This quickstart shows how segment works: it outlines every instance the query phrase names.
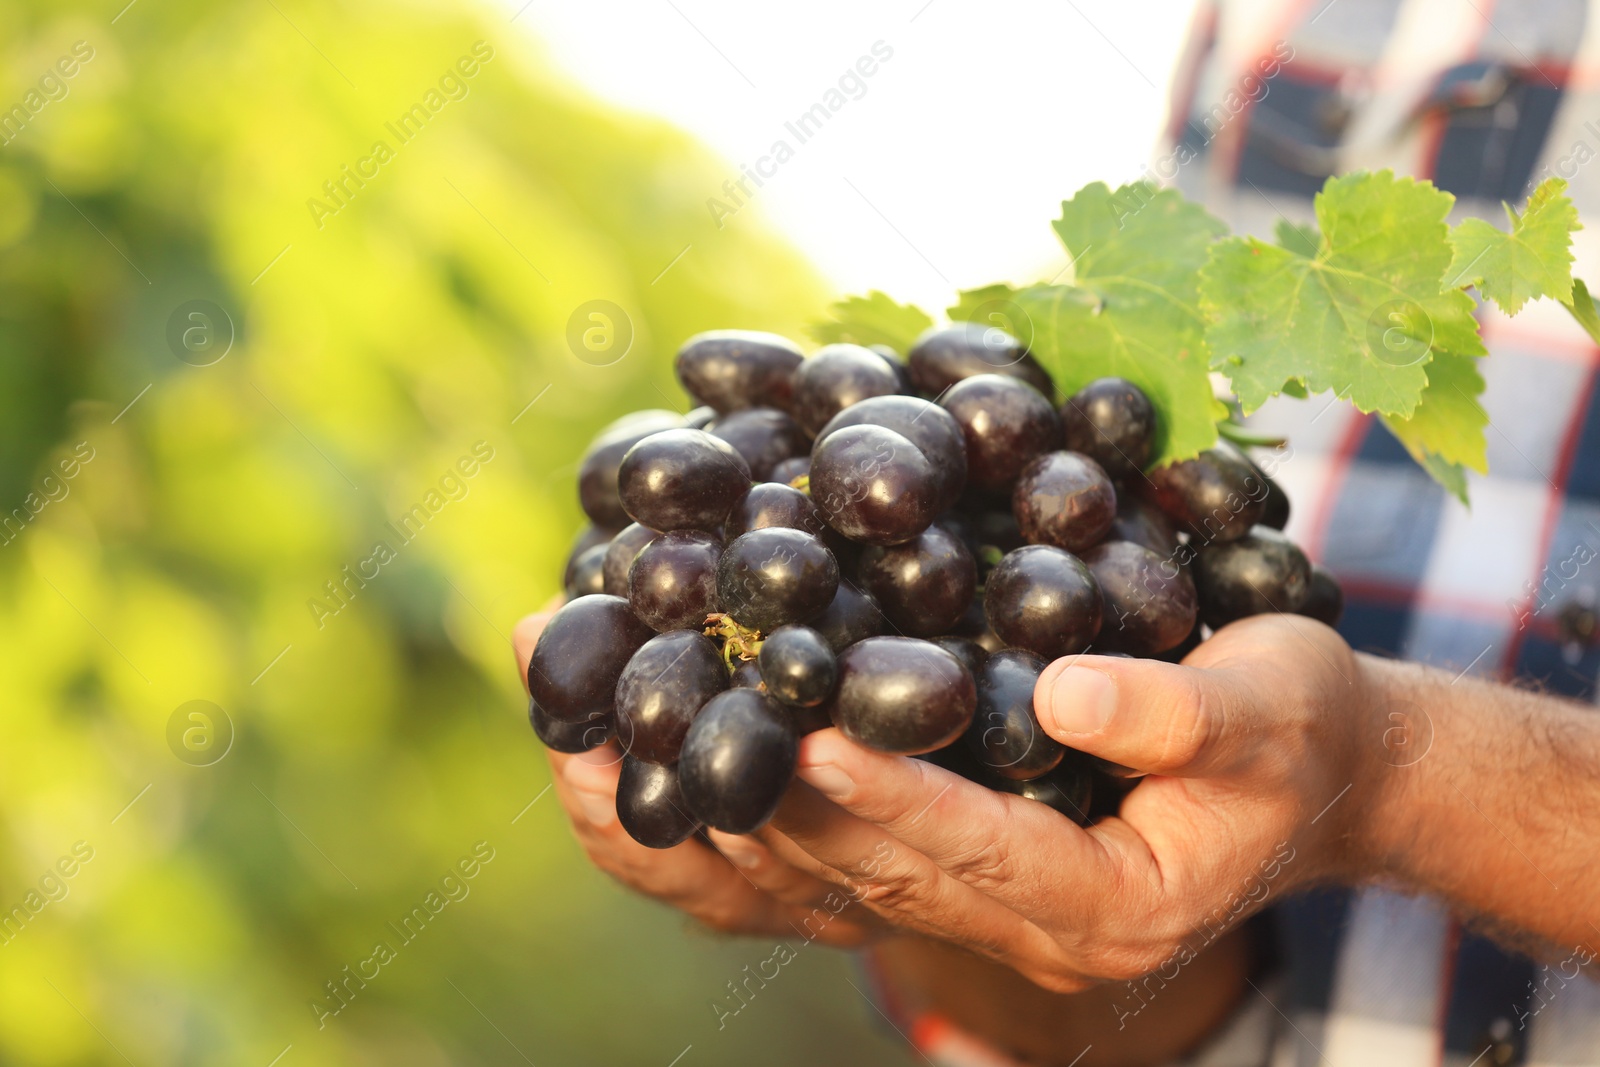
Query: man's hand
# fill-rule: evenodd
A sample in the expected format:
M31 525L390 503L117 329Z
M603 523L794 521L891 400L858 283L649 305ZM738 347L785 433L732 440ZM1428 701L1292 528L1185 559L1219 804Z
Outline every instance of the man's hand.
M840 909L841 896L833 883L799 871L753 839L711 832L720 853L693 839L668 850L649 849L632 840L618 822L614 805L622 755L614 741L577 757L549 751L553 783L581 845L596 865L629 887L678 908L712 928L731 933L803 938L846 947L864 942L878 925L862 908ZM514 630L513 643L524 686L531 652L550 616L549 612L524 617Z
M1362 863L1352 832L1359 811L1372 797L1371 764L1381 766L1383 727L1370 721L1373 702L1359 660L1333 631L1309 619L1267 615L1227 627L1178 666L1147 660L1084 656L1053 662L1038 681L1034 702L1043 729L1071 747L1150 773L1124 800L1120 815L1083 830L1043 804L986 789L928 763L867 751L828 729L804 739L799 774L808 787L793 789L763 838L778 855L851 889L873 911L901 928L950 941L1008 964L1041 986L1064 993L1082 989L1096 979L1137 977L1156 970L1168 977L1272 895L1314 880L1349 877Z

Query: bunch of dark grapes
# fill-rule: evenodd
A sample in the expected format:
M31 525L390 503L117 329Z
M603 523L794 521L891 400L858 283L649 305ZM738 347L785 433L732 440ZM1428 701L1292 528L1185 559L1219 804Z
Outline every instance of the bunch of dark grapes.
M1150 470L1159 428L1150 399L1128 380L1102 377L1060 402L1048 374L1013 338L961 323L923 335L903 360L888 348L832 344L809 356L773 334L725 331L692 337L676 356L677 377L701 407L682 417L667 411L636 412L605 429L582 460L580 500L592 524L578 539L565 570L566 603L547 624L530 661L531 719L540 739L559 752L580 752L616 740L624 753L617 803L621 824L643 845L671 848L704 827L748 834L771 818L794 774L800 736L831 725L871 749L927 759L982 784L1045 803L1081 825L1116 811L1132 774L1065 747L1042 731L1033 711L1034 684L1050 659L1088 652L1178 661L1212 630L1248 615L1287 610L1335 623L1342 603L1338 584L1280 532L1288 517L1288 498L1246 453L1224 444L1191 459Z

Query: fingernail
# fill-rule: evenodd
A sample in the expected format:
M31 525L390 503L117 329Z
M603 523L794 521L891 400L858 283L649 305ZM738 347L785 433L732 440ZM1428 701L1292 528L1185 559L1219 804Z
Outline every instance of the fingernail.
M1052 720L1056 731L1067 734L1095 734L1102 730L1110 719L1117 705L1117 689L1114 681L1103 672L1086 667L1068 666L1052 683L1045 715Z
M802 768L799 773L800 778L826 796L833 797L843 796L854 789L854 782L848 774L836 765L830 764L820 764Z
M616 817L615 806L615 798L609 795L586 790L574 789L573 796L588 822L597 827L606 827Z
M741 868L751 869L759 866L763 858L760 848L743 839L735 836L719 835L715 842L718 849L727 858Z

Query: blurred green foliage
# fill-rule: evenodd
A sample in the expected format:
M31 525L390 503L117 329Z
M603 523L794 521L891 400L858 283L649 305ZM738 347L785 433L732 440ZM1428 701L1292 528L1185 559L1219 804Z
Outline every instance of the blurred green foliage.
M559 80L506 11L374 0L238 3L15 0L1 6L0 153L0 508L16 517L0 543L0 660L7 742L0 750L0 907L13 917L0 942L0 1062L35 1064L666 1064L692 1043L682 1064L890 1063L905 1055L874 1028L842 958L812 947L721 1033L708 1003L772 946L703 936L590 869L566 830L526 718L506 639L516 618L550 597L579 518L572 483L576 459L597 426L632 408L683 405L668 358L681 338L706 327L751 326L798 335L826 297L819 280L750 216L718 232L702 204L725 174L678 132L600 107ZM598 298L625 308L635 335L626 357L603 367L576 358L565 339L572 310ZM218 704L235 730L230 750L211 766L190 766L169 746L169 718L191 699ZM223 309L237 337L219 361L180 360L167 337L176 308L199 299ZM399 950L321 1029L313 1004L382 940ZM372 556L382 540L394 556L333 615L307 606ZM407 944L389 926L448 885L467 888ZM347 166L369 173L335 214L308 207ZM433 491L446 501L408 544L388 528ZM444 102L407 141L387 128L433 88ZM494 854L470 880L439 884L477 846ZM451 473L479 441L493 453L468 479ZM455 65L481 41L493 53L468 76Z

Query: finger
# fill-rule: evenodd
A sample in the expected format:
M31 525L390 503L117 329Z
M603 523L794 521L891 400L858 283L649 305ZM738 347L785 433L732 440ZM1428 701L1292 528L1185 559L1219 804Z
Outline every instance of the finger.
M851 897L902 927L961 944L983 955L1046 969L1063 969L1059 946L1041 930L1014 911L949 876L923 854L874 825L838 807L808 785L799 782L789 789L772 824L823 865L823 872L846 889Z
M818 879L828 882L830 886L838 887L840 879L840 874L807 852L790 837L769 823L755 832L752 836L757 838L779 859L800 871Z
M1140 771L1184 777L1210 776L1228 771L1252 753L1263 735L1248 728L1255 700L1239 672L1172 665L1154 660L1077 656L1053 661L1037 679L1034 697L1035 710L1043 730L1064 744Z
M755 886L783 903L809 911L814 919L823 922L842 921L864 932L880 929L882 925L869 911L859 908L841 918L839 913L848 900L834 882L823 877L814 868L815 862L808 857L804 866L792 863L753 835L733 835L713 830L708 834L716 848Z
M927 762L875 752L849 742L836 729L813 733L803 741L798 776L839 806L901 840L937 865L943 872L1030 919L1043 914L1092 922L1106 891L1137 875L1126 868L1135 862L1148 862L1148 852L1119 821L1103 832L1087 832L1041 803L991 790ZM1105 832L1128 837L1121 847L1107 848ZM1126 888L1134 893L1149 887L1136 882Z
M749 836L756 839L773 855L774 859L825 887L825 891L819 903L830 915L837 916L844 912L843 918L876 935L891 928L882 916L866 907L840 883L840 873L822 863L769 823Z
M596 865L626 886L673 906L715 929L732 933L786 936L803 929L811 909L785 903L768 894L740 874L723 856L692 839L670 849L650 849L633 840L620 824L615 811L615 791L620 772L620 759L614 743L579 755L560 757L560 769L553 781L581 844ZM866 941L869 932L856 923L836 922L819 935L822 942L851 948Z
M785 903L814 906L835 889L834 885L781 859L768 847L753 836L731 834L711 829L708 834L715 848L754 885Z
M613 741L591 750L576 754L549 753L553 770L559 769L553 779L558 793L578 808L577 814L591 827L607 827L616 822L616 793L620 776L621 750Z

